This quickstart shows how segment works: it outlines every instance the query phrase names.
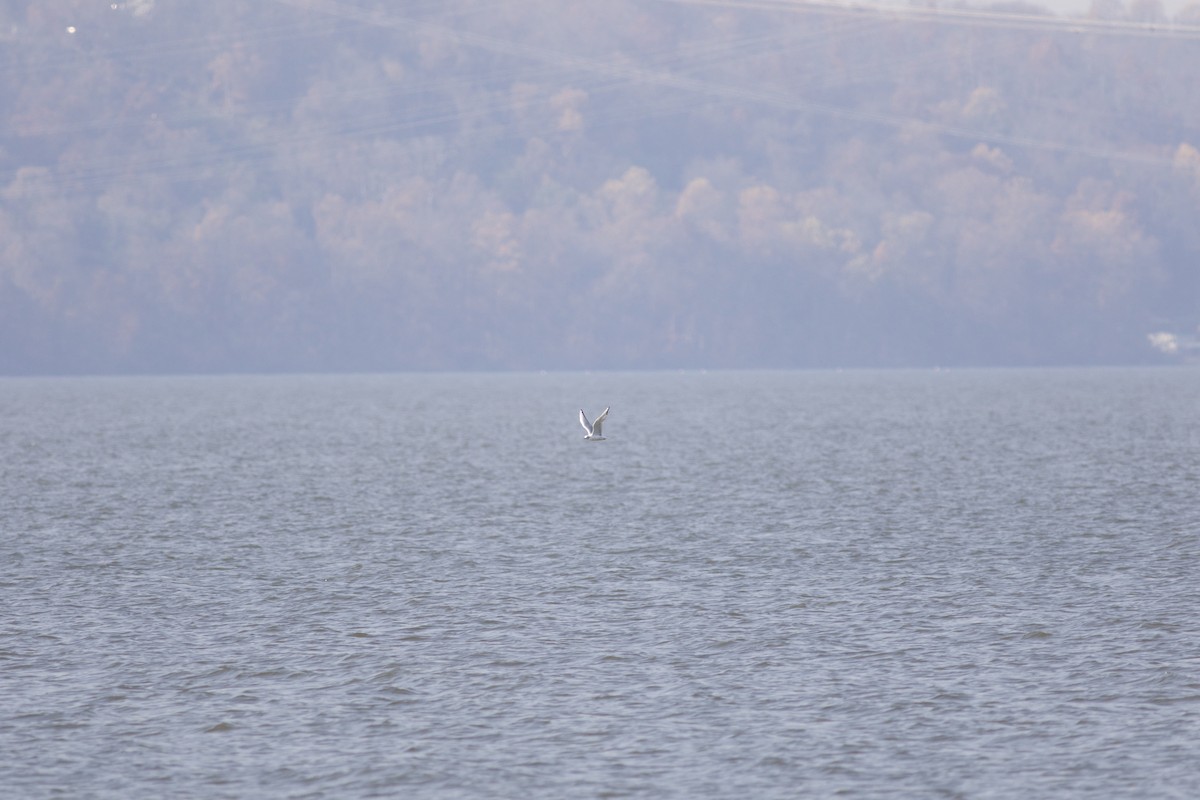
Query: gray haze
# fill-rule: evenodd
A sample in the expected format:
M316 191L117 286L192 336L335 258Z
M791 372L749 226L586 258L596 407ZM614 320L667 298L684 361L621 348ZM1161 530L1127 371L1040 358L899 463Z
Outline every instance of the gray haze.
M0 3L0 373L1167 363L1196 360L1200 297L1200 6L1099 0L1069 17L1018 2L985 7L843 6L787 0L414 0L230 0L205 4L61 1Z

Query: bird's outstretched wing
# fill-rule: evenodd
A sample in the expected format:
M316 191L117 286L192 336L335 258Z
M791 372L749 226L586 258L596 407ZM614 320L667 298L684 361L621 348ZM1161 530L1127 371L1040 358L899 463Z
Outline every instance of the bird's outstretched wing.
M589 436L593 434L593 425L588 420L583 410L580 408L579 419L581 424Z
M609 408L606 407L604 411L599 415L591 427L591 433L596 436L600 436L602 431L602 425L609 412Z

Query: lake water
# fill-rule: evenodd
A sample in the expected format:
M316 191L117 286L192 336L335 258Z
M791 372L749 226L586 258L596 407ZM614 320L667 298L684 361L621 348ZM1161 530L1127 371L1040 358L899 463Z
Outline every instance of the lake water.
M0 795L17 798L732 797L1194 798L1200 795L1200 369L1014 371L544 374L0 380ZM611 405L603 442L583 442L577 409L593 415Z

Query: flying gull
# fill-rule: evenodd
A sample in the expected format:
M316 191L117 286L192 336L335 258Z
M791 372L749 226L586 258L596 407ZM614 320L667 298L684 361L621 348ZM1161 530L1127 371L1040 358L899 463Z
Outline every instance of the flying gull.
M603 412L597 417L594 423L589 422L586 415L582 409L580 409L579 416L580 422L586 432L584 440L601 441L605 439L602 435L602 424L609 412L609 408L605 408Z

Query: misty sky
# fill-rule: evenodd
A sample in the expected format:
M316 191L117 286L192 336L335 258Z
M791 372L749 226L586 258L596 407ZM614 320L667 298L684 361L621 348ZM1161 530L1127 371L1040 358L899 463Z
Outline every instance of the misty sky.
M1188 363L1200 352L1200 5L1151 1L956 6L858 5L782 0L448 0L394 4L369 0L230 0L206 4L8 2L0 12L5 64L0 76L0 374L449 369L691 368Z

